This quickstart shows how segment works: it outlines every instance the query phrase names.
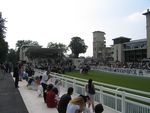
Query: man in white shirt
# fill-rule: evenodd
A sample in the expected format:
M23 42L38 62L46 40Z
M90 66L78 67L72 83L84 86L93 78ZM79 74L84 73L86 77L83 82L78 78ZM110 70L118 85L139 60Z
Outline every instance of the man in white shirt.
M49 74L51 72L47 71L43 74L42 78L41 82L40 82L43 88L43 95L45 103L46 101L46 93L45 93L47 86L47 81L48 81L50 77Z

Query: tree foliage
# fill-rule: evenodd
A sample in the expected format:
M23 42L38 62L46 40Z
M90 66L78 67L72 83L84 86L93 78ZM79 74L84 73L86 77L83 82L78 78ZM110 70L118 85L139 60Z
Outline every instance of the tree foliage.
M10 63L15 64L17 61L17 52L13 49L9 49L8 52L7 58L8 62L12 62Z
M87 49L87 47L89 46L85 45L84 40L79 37L73 37L71 40L70 44L69 45L70 48L74 57L77 58L78 58L80 53L85 53Z
M8 51L8 44L5 40L5 39L6 35L5 37L6 32L6 28L5 25L6 19L4 19L3 20L2 15L0 11L0 61L3 62L5 61Z
M24 45L33 46L40 46L38 42L37 41L27 40L18 40L16 44L17 49L18 48L20 48Z
M64 51L64 53L67 52L68 49L66 45L61 43L57 43L49 42L47 46L47 48L57 49L61 49L63 53Z
M0 38L3 38L3 40L6 36L5 37L6 31L7 30L5 26L6 19L2 18L2 13L0 11Z
M26 47L31 46L37 46L38 47L39 46L40 47L39 43L37 41L27 40L18 40L16 44L17 49L18 47L17 54L17 58L19 61L19 56L20 48L24 46L28 46Z

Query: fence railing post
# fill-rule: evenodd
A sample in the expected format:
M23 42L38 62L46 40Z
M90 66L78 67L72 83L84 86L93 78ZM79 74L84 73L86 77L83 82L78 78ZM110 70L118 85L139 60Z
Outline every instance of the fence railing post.
M76 86L75 88L76 84L76 80L74 78L73 81L73 87L75 94L76 92Z
M116 91L115 96L115 110L117 110L117 104L118 106L117 99L117 93ZM120 87L119 87L115 90L118 91L120 88Z
M100 86L100 101L103 105L104 102L103 97L103 86Z
M122 91L122 113L125 113L125 91Z

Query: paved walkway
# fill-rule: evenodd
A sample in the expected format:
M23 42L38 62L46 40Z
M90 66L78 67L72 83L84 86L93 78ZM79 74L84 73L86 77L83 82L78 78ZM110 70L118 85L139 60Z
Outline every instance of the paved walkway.
M58 113L56 108L47 108L46 104L44 102L43 98L37 96L36 91L31 90L27 89L26 84L27 86L27 82L24 80L21 82L19 82L19 89L17 89L14 87L14 83L13 78L10 74L6 74L4 78L5 79L0 79L0 113ZM104 112L102 113L116 113L116 112L109 108L105 106L104 107ZM66 93L66 88L65 90L62 86L60 96L65 93Z
M25 105L21 95L20 96L20 91L19 93L18 89L15 88L13 79L11 75L12 74L5 74L5 75L2 79L2 73L0 73L1 78L0 79L0 113L29 113Z

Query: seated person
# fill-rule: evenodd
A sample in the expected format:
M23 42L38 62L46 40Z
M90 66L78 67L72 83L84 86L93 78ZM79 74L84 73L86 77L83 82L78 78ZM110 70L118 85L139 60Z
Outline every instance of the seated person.
M37 87L37 95L38 97L43 96L43 88L41 84L40 83L40 82L42 78L42 75L41 77L40 75L39 80L36 81Z
M44 102L47 103L46 100L47 95L48 91L51 91L54 86L52 85L54 84L51 84L47 85L47 87L45 91L43 93Z
M42 85L39 85L37 91L37 96L39 97L43 96L43 89Z
M47 107L52 108L56 108L58 103L58 95L57 97L58 93L58 89L54 87L52 90L48 90L47 92L46 99Z
M30 90L36 90L35 81L33 77L30 77L28 81L27 88Z
M28 73L25 71L23 71L23 80L24 78L27 82L28 80Z
M37 91L38 89L39 84L40 86L41 77L36 76L35 78L33 77L29 77L28 84L27 85L28 89ZM41 88L40 87L40 89L41 89Z

